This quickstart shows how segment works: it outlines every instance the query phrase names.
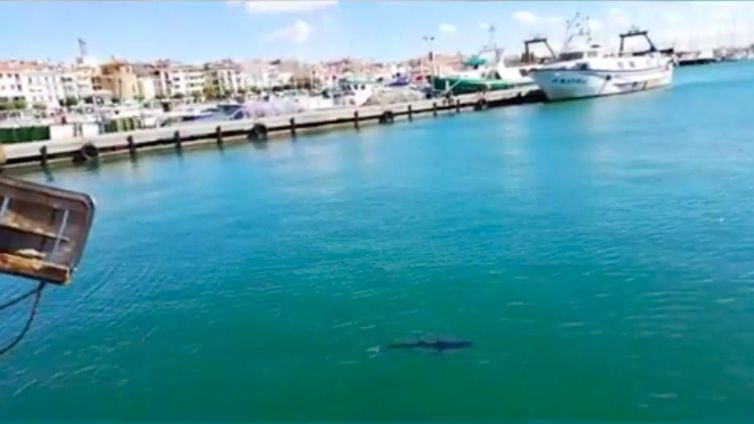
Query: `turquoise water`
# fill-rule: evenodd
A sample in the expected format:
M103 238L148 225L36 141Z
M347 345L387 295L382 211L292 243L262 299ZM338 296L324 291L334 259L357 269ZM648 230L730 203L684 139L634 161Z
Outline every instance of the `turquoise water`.
M673 89L603 99L514 107L375 127L304 136L299 139L140 157L92 169L70 169L53 172L52 184L92 193L99 207L87 254L72 286L47 290L37 324L18 350L0 360L0 420L427 421L538 421L551 422L750 421L754 416L754 133L750 108L754 85L754 64L736 63L679 70ZM472 349L450 354L402 351L372 353L371 347L424 335L455 337L474 341ZM10 337L24 318L20 311L2 316L0 337ZM29 283L9 278L2 282L3 297L29 288Z

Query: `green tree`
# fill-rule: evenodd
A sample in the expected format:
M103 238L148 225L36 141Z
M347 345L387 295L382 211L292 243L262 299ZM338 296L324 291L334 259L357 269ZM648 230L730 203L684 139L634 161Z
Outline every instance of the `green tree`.
M203 89L203 93L206 99L214 99L218 98L220 93L219 93L213 85L206 85Z
M140 103L143 102L144 102L145 98L143 95L137 95L136 97L135 95L135 100Z
M41 111L47 109L47 105L43 103L38 102L36 103L35 103L31 106L36 110Z
M172 98L178 100L182 100L184 97L183 93L177 93L173 95Z
M10 109L13 110L20 110L25 109L27 108L27 104L25 100L21 99L16 99L18 100L13 100L10 104Z
M60 100L61 106L70 107L76 106L79 102L78 98L74 96L66 96L65 98Z

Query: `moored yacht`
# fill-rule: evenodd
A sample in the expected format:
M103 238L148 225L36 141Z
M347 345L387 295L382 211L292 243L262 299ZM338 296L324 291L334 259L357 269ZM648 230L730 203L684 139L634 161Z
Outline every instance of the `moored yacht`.
M673 75L673 61L654 46L646 31L634 29L620 35L621 39L619 55L615 56L608 56L601 50L600 46L592 43L587 22L583 24L577 18L569 22L569 35L563 49L558 56L558 61L533 70L531 75L549 100L558 100L621 94L667 86L671 84ZM625 41L634 37L643 37L650 47L644 51L628 53L624 51Z

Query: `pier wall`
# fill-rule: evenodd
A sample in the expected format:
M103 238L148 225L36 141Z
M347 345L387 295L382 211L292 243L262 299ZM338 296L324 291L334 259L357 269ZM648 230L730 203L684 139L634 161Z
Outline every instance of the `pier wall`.
M0 146L0 160L1 169L8 169L33 166L46 166L51 163L67 161L75 163L87 162L103 155L119 153L134 153L142 149L162 147L173 147L179 149L185 146L201 143L220 143L250 139L265 139L269 136L278 135L295 136L309 129L337 127L358 127L362 125L391 123L397 120L411 120L417 117L452 113L544 101L540 90L534 86L456 96L450 100L439 98L393 104L309 111L302 113L232 121L196 122L155 129L148 129L89 136L4 145Z

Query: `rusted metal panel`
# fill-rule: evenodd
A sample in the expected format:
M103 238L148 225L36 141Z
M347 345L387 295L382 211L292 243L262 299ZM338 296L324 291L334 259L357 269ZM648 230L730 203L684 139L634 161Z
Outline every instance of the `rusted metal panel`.
M94 202L88 195L9 178L0 178L0 272L58 284L67 284L82 255L91 227L94 211Z

